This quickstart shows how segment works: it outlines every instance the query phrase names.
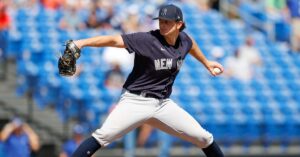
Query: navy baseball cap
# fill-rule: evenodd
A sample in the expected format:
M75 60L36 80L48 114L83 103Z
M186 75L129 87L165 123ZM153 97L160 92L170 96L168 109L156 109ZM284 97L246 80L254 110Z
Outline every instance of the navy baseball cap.
M183 21L183 16L182 12L180 8L172 4L167 4L169 5L164 5L160 7L159 13L158 17L152 19L155 20L159 19L170 20L179 21Z

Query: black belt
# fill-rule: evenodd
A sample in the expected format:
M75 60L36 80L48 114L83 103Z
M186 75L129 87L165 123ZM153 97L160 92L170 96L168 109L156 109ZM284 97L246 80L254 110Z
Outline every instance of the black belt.
M162 98L152 93L148 93L141 91L129 91L130 93L141 96L151 98L162 99Z

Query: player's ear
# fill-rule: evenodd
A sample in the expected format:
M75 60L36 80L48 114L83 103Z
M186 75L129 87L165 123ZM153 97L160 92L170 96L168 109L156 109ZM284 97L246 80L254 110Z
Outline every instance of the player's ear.
M178 21L177 24L177 29L181 32L185 27L185 25L183 21Z
M180 27L181 29L182 23L181 21L177 21L176 23L176 27L179 31Z

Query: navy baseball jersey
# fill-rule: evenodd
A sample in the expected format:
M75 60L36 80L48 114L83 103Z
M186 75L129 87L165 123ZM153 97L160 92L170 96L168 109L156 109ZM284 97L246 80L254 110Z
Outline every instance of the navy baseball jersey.
M164 37L160 34L159 30L156 30L148 32L142 32L122 35L123 41L126 46L129 53L135 53L134 66L132 71L128 77L123 87L125 89L133 93L138 93L142 92L153 95L153 97L161 99L164 98L168 98L171 94L172 90L172 86L182 64L185 57L190 50L192 46L192 41L185 32L180 32L175 45L173 46L168 44Z

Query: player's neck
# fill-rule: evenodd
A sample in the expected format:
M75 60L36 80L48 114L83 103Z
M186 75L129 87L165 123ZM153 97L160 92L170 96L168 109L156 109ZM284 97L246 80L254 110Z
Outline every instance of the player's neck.
M177 39L179 35L179 32L174 32L174 33L164 36L165 39L168 44L174 46L176 43Z

